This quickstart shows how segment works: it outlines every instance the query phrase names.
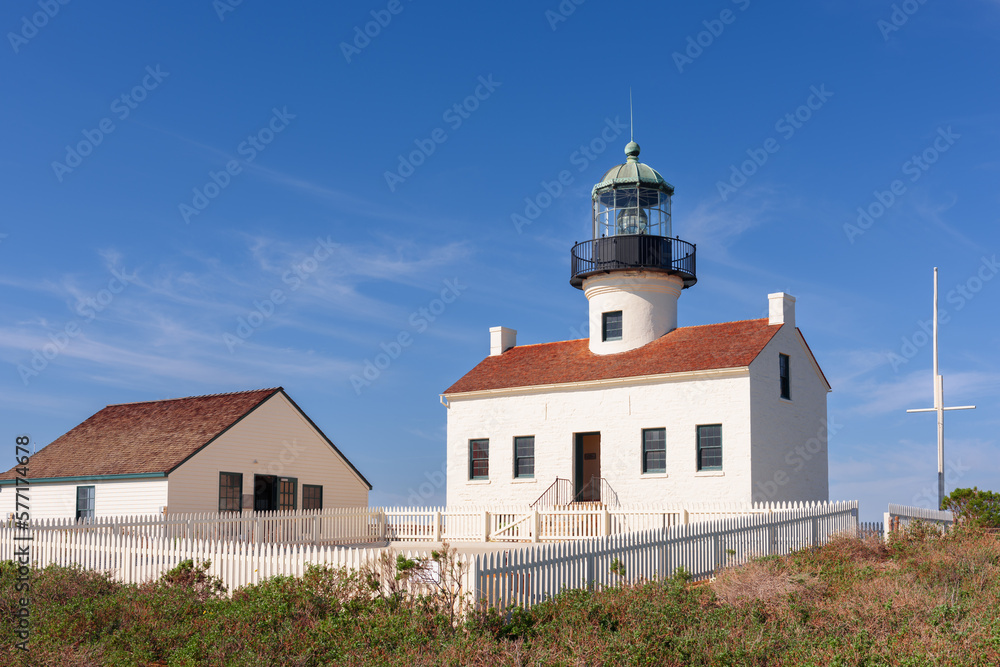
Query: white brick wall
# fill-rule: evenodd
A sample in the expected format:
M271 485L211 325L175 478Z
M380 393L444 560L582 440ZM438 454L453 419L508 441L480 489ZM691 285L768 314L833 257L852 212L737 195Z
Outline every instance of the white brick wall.
M827 405L828 387L820 375L800 334L790 325L785 324L750 366L752 405L752 425L754 445L753 470L753 501L770 501L828 500ZM789 354L791 375L790 400L780 399L779 354Z
M749 375L746 368L729 371L665 379L646 385L631 383L543 391L513 392L509 395L485 398L452 397L448 411L448 506L511 503L532 503L558 477L574 479L574 437L575 433L600 432L602 473L624 504L660 502L745 501L751 499ZM696 425L723 424L723 471L699 474L696 469ZM643 475L641 471L641 441L643 428L666 428L666 474ZM535 478L528 482L513 479L513 437L535 435ZM490 438L490 480L469 480L469 439Z
M557 477L575 479L574 433L601 432L601 475L607 479L623 504L675 502L828 500L828 475L826 437L826 397L828 389L796 329L784 325L749 368L665 376L642 383L633 379L551 389L517 389L472 396L450 396L447 435L448 466L447 505L527 504L535 501ZM722 423L724 468L719 472L697 472L696 426ZM666 474L641 474L641 440L644 428L666 428ZM513 479L513 438L535 435L535 479ZM490 475L487 481L469 480L469 439L490 439ZM779 352L791 357L791 401L779 398L778 359Z

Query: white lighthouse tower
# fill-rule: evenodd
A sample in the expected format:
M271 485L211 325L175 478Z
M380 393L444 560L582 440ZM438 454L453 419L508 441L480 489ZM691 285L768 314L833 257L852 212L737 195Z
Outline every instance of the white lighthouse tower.
M631 140L625 148L626 162L607 171L592 192L593 210L592 239L574 245L572 252L572 285L583 290L589 302L590 350L599 355L613 354L641 347L677 328L677 300L682 290L696 284L695 246L672 236L671 201L674 189L656 170L638 161L639 145Z

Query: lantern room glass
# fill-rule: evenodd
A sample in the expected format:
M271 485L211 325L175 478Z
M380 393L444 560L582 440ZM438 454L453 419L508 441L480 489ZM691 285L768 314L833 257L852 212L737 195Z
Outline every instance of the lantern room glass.
M672 237L671 220L671 195L654 188L634 187L623 187L605 190L594 196L593 229L594 238L628 235L646 234L655 236Z

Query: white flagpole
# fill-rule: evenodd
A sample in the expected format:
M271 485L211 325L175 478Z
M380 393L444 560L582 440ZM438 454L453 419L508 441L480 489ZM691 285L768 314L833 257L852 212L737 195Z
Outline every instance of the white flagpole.
M937 421L938 469L938 505L936 509L940 509L944 498L945 485L944 472L944 414L943 391L943 378L939 373L938 332L938 268L934 266L933 305L933 352L934 396Z
M943 378L939 372L938 327L938 268L934 267L933 302L933 370L934 407L925 409L911 409L906 412L935 412L937 417L938 474L938 509L940 509L945 496L944 455L944 410L956 410L975 409L975 406L944 407L943 390Z

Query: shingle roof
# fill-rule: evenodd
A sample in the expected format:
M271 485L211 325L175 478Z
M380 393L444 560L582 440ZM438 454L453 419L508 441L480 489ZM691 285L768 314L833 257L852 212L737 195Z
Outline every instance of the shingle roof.
M679 328L642 347L617 354L599 355L590 352L588 339L513 347L497 356L489 356L443 393L447 395L478 391L636 377L682 372L743 367L750 364L779 330L781 325L768 325L768 318Z
M165 473L170 471L273 395L283 390L278 388L136 403L109 405L30 457L29 479L152 473ZM12 469L0 475L0 480L14 479L16 472Z

